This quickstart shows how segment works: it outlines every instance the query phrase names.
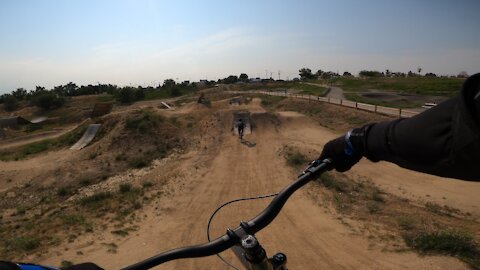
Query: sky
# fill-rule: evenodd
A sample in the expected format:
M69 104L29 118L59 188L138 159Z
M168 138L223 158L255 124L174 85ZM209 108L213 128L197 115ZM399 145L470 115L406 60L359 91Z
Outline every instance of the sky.
M472 74L480 72L480 1L476 0L366 0L362 1L354 0L290 0L197 1L167 0L0 0L0 93L10 92L21 87L31 91L36 85L50 88L70 82L80 85L110 83L120 85L156 85L169 78L181 81L215 80L244 72L251 77L290 79L298 76L298 70L304 66L315 72L319 70L357 73L362 70L416 71L420 66L423 73L430 72L447 75L455 75L462 71Z

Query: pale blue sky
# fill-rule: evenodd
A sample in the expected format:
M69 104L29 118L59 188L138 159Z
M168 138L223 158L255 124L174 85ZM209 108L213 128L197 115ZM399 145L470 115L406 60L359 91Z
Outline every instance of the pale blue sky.
M363 69L389 70L406 72L422 67L423 71L444 74L457 74L465 69L469 74L480 72L480 0L449 1L445 0L359 1L355 0L305 1L224 1L84 0L0 0L0 92L9 92L18 87L32 89L36 85L51 87L71 81L81 84L111 83L121 85L142 85L160 82L167 78L182 80L216 79L245 72L251 77L278 76L278 70L282 79L297 77L299 68L309 67L314 71L320 69L355 73Z

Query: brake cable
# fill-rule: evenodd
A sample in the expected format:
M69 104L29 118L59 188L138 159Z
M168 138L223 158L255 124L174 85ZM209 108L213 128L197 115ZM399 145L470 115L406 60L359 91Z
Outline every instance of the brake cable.
M236 202L252 200L261 199L277 196L280 193L276 192L278 193L264 195L260 195L253 197L241 198L230 201L223 204L214 211L210 218L208 222L207 229L207 236L208 242L211 242L210 235L210 229L211 223L214 217L220 209L224 208L223 207ZM236 267L223 258L220 254L216 254L217 257L223 262L230 267L236 270L240 270L240 269Z

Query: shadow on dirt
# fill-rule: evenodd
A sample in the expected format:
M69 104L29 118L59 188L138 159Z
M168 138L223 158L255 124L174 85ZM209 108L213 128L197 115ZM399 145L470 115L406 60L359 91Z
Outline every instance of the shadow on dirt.
M251 147L255 147L256 145L256 143L255 142L251 142L247 140L244 139L240 142L243 144L251 148Z

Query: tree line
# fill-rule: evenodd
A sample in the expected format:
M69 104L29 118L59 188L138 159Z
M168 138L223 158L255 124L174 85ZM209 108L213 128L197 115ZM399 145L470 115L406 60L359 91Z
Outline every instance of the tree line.
M363 70L358 73L359 77L436 77L438 76L434 73L429 72L422 75L422 67L418 67L415 73L411 69L408 73L400 72L393 72L388 69L384 71L368 70ZM312 70L309 68L301 68L299 71L299 75L302 80L315 79L328 79L338 77L354 77L350 72L346 71L341 75L335 72L331 71L325 71L319 70L315 73L312 73ZM467 72L461 71L458 75L452 77L463 78L467 78L468 76Z
M5 111L12 111L19 107L20 102L24 102L30 106L36 106L46 110L57 108L62 106L65 101L65 97L70 97L86 95L108 94L113 95L116 100L121 103L130 103L145 99L148 92L154 95L161 95L167 97L175 97L187 92L197 89L197 84L186 81L181 83L177 83L172 79L166 79L162 84L155 87L151 86L146 87L138 86L139 87L127 86L121 87L111 84L84 85L78 86L73 82L63 85L56 86L51 89L47 89L39 85L33 90L28 91L23 88L18 88L10 93L1 95L0 98L0 104L4 104Z
M34 90L29 91L23 88L18 88L10 93L1 95L0 98L0 104L4 104L5 111L12 111L19 107L20 102L25 102L30 106L37 106L45 110L61 107L65 101L65 97L70 97L88 95L108 94L113 95L118 102L126 104L145 99L149 92L153 96L172 97L176 97L203 87L213 87L216 83L229 84L243 82L248 82L249 78L246 73L242 73L238 76L232 74L225 78L214 81L203 80L199 83L190 83L188 80L178 84L174 79L168 79L164 80L163 84L155 87L151 86L146 87L138 86L139 87L128 86L120 87L116 85L112 84L83 85L79 86L72 82L63 85L55 86L51 89L47 89L41 86L37 86Z

